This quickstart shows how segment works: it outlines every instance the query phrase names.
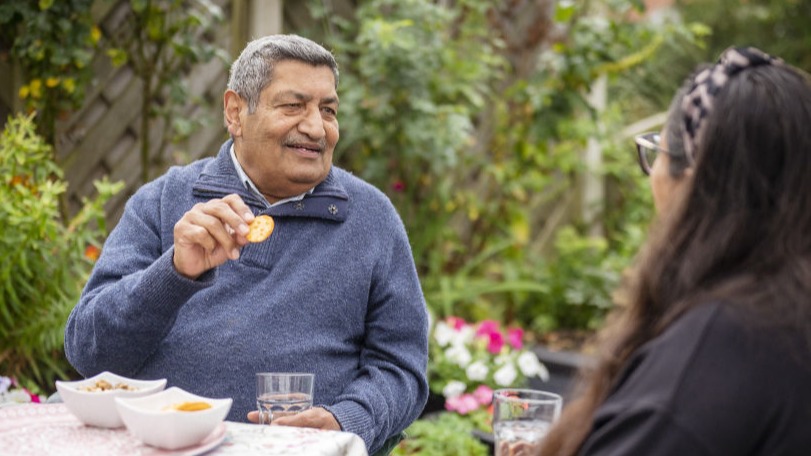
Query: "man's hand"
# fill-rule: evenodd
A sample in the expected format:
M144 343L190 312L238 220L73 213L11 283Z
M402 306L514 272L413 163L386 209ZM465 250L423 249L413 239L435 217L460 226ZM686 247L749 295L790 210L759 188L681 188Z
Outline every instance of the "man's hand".
M236 260L239 256L239 248L249 242L245 236L248 232L248 225L254 217L251 211L238 195L232 194L220 199L213 199L204 203L198 203L181 218L174 226L174 255L173 260L175 268L179 273L194 280L206 271L222 264L229 259Z
M272 425L282 425L286 426L315 428L325 430L331 430L340 431L341 427L333 415L325 409L320 407L315 407L297 414L280 417L272 419ZM253 411L248 413L247 417L250 422L259 423L259 416L258 411Z

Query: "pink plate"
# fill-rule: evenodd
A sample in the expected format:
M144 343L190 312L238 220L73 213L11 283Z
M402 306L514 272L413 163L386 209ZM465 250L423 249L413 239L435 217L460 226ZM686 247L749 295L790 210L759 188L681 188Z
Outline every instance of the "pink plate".
M149 446L143 443L123 428L117 429L109 429L85 426L72 415L63 404L26 404L0 408L0 446L3 450L3 454L12 454L20 456L49 454L72 455L111 455L170 456L193 456L205 453L219 446L226 437L225 423L221 423L211 434L198 444L178 450L168 451Z

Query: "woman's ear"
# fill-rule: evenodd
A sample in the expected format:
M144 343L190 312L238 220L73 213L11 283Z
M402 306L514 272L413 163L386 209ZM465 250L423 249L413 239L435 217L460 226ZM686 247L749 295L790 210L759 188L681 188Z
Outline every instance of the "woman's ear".
M244 102L238 94L229 88L224 94L223 100L224 110L224 116L227 129L230 135L235 138L241 136L241 123L240 116Z

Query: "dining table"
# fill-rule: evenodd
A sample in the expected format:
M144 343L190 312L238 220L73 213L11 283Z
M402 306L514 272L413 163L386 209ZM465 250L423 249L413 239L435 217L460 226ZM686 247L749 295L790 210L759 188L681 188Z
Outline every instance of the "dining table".
M28 403L0 408L0 454L19 456L75 455L88 456L98 455L111 456L121 455L136 456L259 455L368 456L364 441L354 433L294 427L261 425L241 422L224 421L202 441L190 447L172 451L159 449L145 444L128 432L126 428L110 429L85 425L69 412L63 403Z

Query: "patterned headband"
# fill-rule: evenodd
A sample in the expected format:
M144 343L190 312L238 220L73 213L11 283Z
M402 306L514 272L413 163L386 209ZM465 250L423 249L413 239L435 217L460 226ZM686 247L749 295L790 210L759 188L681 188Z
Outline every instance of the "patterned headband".
M717 63L697 74L693 80L690 89L684 97L681 105L684 117L684 128L683 133L685 154L689 164L694 164L699 142L703 140L706 127L706 120L713 108L716 97L729 78L745 69L762 65L782 64L782 60L769 55L755 48L730 48L722 53Z

